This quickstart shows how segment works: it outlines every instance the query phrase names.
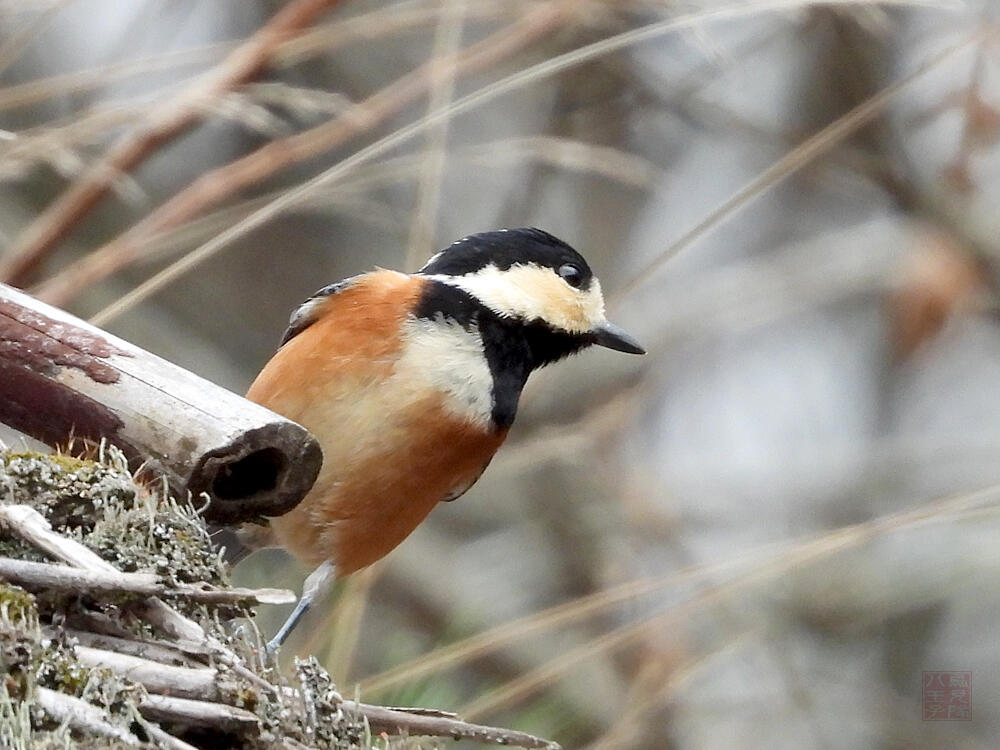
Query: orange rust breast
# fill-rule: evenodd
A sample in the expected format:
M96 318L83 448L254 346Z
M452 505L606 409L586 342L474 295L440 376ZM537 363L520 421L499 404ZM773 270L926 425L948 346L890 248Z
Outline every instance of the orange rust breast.
M265 366L248 391L247 398L297 421L312 408L314 399L349 391L352 380L382 376L388 373L403 344L399 335L402 325L418 299L423 285L423 280L395 272L382 270L365 275L343 290L324 299L316 310L317 320L286 343Z
M445 396L411 374L395 368L406 345L398 333L419 296L424 280L388 271L379 271L365 276L324 302L318 320L286 343L265 367L249 391L247 397L302 424L319 439L324 455L323 467L313 489L293 511L270 522L277 541L309 565L332 559L339 575L345 575L377 561L406 538L440 500L473 483L503 441L507 431L487 430L461 419L445 408Z

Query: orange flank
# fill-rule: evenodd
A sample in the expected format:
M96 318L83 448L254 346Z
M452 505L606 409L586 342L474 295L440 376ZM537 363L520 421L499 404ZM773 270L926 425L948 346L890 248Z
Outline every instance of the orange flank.
M412 368L399 373L396 366L408 345L399 337L405 321L417 303L425 280L389 271L380 271L358 278L355 283L319 302L315 309L316 321L286 343L265 367L247 393L248 398L302 424L316 436L324 450L323 468L312 490L292 512L270 521L276 541L311 566L331 559L339 578L375 562L403 541L441 500L459 494L474 483L505 437L506 431L485 429L444 410L445 396L427 385Z

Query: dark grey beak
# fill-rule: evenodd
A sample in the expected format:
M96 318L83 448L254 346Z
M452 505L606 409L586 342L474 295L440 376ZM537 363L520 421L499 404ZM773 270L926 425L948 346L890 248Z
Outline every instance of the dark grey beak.
M646 354L644 348L631 336L622 329L608 322L605 322L591 332L594 338L594 343L607 348L633 354Z

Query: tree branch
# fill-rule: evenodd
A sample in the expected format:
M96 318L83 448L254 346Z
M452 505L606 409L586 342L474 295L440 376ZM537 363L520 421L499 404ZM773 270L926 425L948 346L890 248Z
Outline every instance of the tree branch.
M456 740L469 739L486 743L549 750L558 750L559 744L525 733L501 728L468 723L456 718L409 712L344 700L344 710L357 710L366 718L373 732L384 732L395 735L401 734L444 737L449 737Z
M99 594L116 593L130 593L142 596L176 596L206 604L231 604L235 605L272 604L284 604L294 602L296 597L292 591L277 589L252 589L242 588L220 589L215 587L184 584L172 586L162 583L154 573L90 571L59 565L0 557L0 578L18 584L29 590L44 590L51 589Z
M236 691L226 683L218 671L211 667L193 668L170 666L142 658L78 645L75 649L78 660L86 666L108 669L144 686L151 694L153 711L172 714L170 718L179 718L179 712L187 712L201 717L203 723L227 722L246 727L254 717L217 701L231 699ZM344 710L364 716L374 732L469 739L485 743L551 750L559 748L558 744L519 731L469 723L454 716L424 709L398 709L345 700L342 704ZM163 700L160 694L187 699L183 702ZM144 701L140 706L145 714L148 703Z
M319 14L334 5L339 0L292 0L245 42L216 67L190 84L175 96L152 110L147 120L135 130L119 138L104 155L50 205L21 235L0 261L0 279L22 286L30 275L70 230L110 189L120 174L130 170L152 153L155 148L194 125L204 112L203 103L252 79L264 69L281 43L312 23Z
M553 31L575 11L573 1L561 0L540 6L513 23L461 52L444 60L432 59L377 92L331 121L280 140L272 141L246 156L206 173L113 240L63 270L41 285L36 292L40 298L51 303L64 306L83 290L140 259L143 247L154 237L195 217L233 194L257 184L282 169L336 148L351 138L372 129L424 95L448 69L455 77L486 69Z
M44 687L37 687L35 697L37 704L45 713L60 723L64 722L76 730L99 736L117 740L128 746L141 747L143 743L134 735L125 728L111 724L105 720L104 713L101 709L78 698Z

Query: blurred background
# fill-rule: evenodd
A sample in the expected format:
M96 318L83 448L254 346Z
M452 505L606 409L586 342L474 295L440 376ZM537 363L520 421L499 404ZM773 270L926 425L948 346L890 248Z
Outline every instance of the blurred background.
M986 748L1000 740L1000 659L995 630L1000 612L1000 330L996 292L1000 252L1000 8L993 2L873 2L592 0L287 0L5 0L0 3L0 277L239 393L277 346L289 312L318 287L378 265L412 272L438 248L468 233L506 226L538 225L579 248L603 280L611 317L647 345L645 359L592 350L533 376L512 436L483 478L461 501L442 507L386 561L351 579L297 631L288 652L319 655L345 693L393 705L431 706L549 736L573 748ZM298 587L305 572L279 552L263 552L236 569L239 583ZM266 611L258 622L269 635L286 613Z

